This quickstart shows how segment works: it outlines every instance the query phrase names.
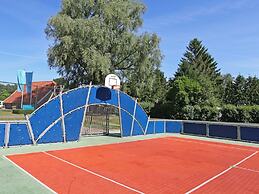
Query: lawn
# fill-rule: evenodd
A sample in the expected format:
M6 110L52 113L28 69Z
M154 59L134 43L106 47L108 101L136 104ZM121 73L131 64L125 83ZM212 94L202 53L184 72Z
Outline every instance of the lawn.
M1 121L6 120L25 120L24 115L25 114L14 114L13 115L12 110L0 110L0 120L3 120Z

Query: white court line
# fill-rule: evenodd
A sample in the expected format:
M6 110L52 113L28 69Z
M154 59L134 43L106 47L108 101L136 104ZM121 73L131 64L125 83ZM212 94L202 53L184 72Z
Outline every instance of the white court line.
M247 168L240 167L238 166L233 167L235 168L248 171L252 172L259 173L259 170L255 170Z
M237 147L231 146L232 144L226 144L222 142L213 142L215 141L207 142L207 144L205 140L205 142L196 142L199 141L204 141L202 140L198 140L194 139L194 141L190 140L187 140L183 138L181 139L182 138L177 138L165 137L165 139L169 139L170 140L184 142L193 143L205 145L216 146L214 147L230 148L239 150L250 151L256 151L256 148L254 149L239 148ZM225 145L212 144L214 143L225 144ZM237 146L241 146L243 145L239 145ZM230 145L228 146L226 145Z
M245 161L252 157L259 152L257 151L253 153L247 157L235 164L231 166L225 170L220 173L216 175L204 182L192 189L186 192L186 194L189 194L197 190L203 186L207 184L220 176L224 174L233 168L234 168Z
M56 192L46 185L36 178L31 174L18 165L14 162L5 156L2 156L2 157L11 163L16 167L26 174L32 178L41 185L45 188L49 190L51 192L55 194L57 194L57 192Z
M85 168L79 166L63 159L51 154L46 152L41 152L43 153L59 160L75 167L82 170L94 175L104 179L111 182L121 186L137 193L144 194L144 192L142 192L126 185L116 181L104 176L94 172Z

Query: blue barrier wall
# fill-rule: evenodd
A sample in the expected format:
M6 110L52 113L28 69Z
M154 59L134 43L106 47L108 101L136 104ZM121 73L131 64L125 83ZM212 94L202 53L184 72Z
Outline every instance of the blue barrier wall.
M220 137L224 138L237 139L237 127L235 126L229 126L219 125L211 124L213 125L209 125L209 136Z
M5 124L0 124L0 147L3 147L5 144Z
M256 127L240 127L241 139L241 140L250 141L255 141L259 142L259 127L255 128Z
M182 131L184 134L201 135L210 137L214 137L230 139L236 140L247 141L259 142L259 124L234 123L209 122L205 121L184 121L183 119L182 124L183 122L183 127ZM207 125L207 130L206 128Z
M206 124L196 123L185 123L183 120L183 132L189 134L200 135L204 135L205 137L206 133Z
M155 133L164 133L165 131L165 125L164 127L165 122L163 121L161 121L157 120L159 121L155 121Z
M15 124L10 124L9 141L8 145L11 146L21 145L25 145L32 144L32 141L26 124L17 123Z
M148 126L146 132L146 134L154 134L155 132L155 121L149 121Z
M182 129L182 122L176 121L166 121L166 132L169 133L180 133Z

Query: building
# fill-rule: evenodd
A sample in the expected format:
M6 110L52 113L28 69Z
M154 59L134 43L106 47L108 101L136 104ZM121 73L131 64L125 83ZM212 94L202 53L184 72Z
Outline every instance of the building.
M35 108L39 107L40 106L44 103L46 102L55 95L57 94L57 86L56 82L52 81L40 81L38 82L33 82L32 85L32 93L30 94L24 92L23 97L23 105L31 105ZM9 97L5 99L3 103L5 108L8 109L19 109L21 108L22 96L22 92L18 92L16 89L16 91L12 93ZM23 87L26 88L26 85Z
M4 101L0 101L0 109L4 107L3 102Z

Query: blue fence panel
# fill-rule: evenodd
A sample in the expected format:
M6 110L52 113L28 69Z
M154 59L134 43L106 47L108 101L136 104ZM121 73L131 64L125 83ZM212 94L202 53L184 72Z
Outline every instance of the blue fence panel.
M61 121L58 122L52 127L47 131L41 139L39 139L38 143L50 143L63 142L63 133L61 125Z
M80 108L82 109L79 109L70 114L68 114L65 118L66 137L66 140L69 141L76 141L78 140L80 135L81 125L83 120L84 114L84 108Z
M206 124L190 123L185 123L183 120L183 131L184 133L193 134L202 135L206 135Z
M123 137L130 136L131 134L131 132L132 118L133 120L132 116L129 115L126 111L122 110L121 111L121 121L122 131L122 135Z
M155 121L155 133L164 133L164 121Z
M154 134L155 131L154 126L154 121L149 121L147 129L146 134Z
M63 107L64 115L72 110L76 109L76 108L84 106L86 103L86 101L89 89L87 88L80 88L73 90L67 93L64 93L62 96L63 103Z
M132 136L133 134L133 136L140 135L144 135L143 129L142 129L138 123L139 122L134 121L133 130Z
M120 91L110 89L111 94L111 98L108 100L102 100L97 98L98 96L97 97L98 92L97 94L98 89L100 89L100 87L98 88L94 87L91 88L91 89L89 101L89 104L108 104L113 105L117 107L118 105L118 92Z
M0 146L3 147L5 143L4 140L5 142L5 124L0 124Z
M27 145L32 144L32 141L30 135L29 136L29 131L26 124L22 124L21 123L17 124L11 124L10 126L9 141L8 146L23 145Z
M235 126L218 125L209 125L209 136L219 137L226 138L237 139L237 127Z
M60 100L58 96L57 98L56 98L45 105L39 109L31 116L30 120L31 124L35 139L37 139L42 132L55 121L59 118L61 117L60 106Z
M180 133L182 128L182 124L181 122L173 121L166 121L166 132L169 133Z
M131 97L124 93L120 92L120 104L121 108L127 111L131 114L133 115L134 114L134 110L135 102Z
M142 127L143 128L145 129L146 125L148 121L148 117L146 113L142 108L143 107L140 107L137 103L135 115L136 120L138 120L138 121Z
M259 141L259 127L257 128L253 127L255 128L251 127L240 127L241 136L241 140L252 141Z

